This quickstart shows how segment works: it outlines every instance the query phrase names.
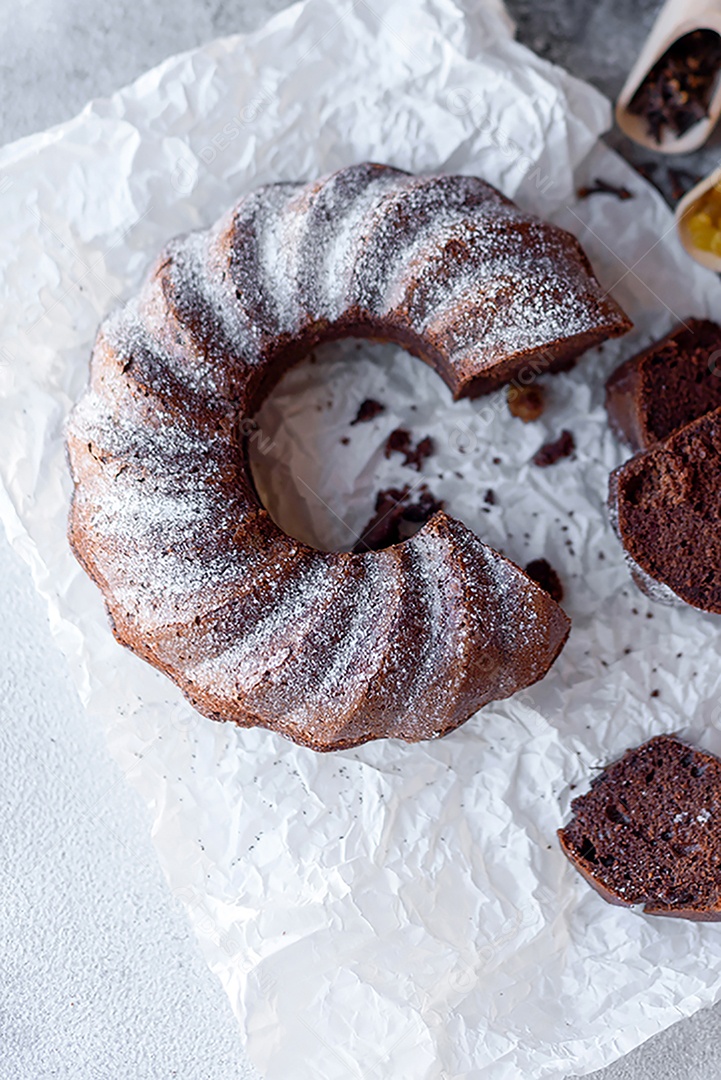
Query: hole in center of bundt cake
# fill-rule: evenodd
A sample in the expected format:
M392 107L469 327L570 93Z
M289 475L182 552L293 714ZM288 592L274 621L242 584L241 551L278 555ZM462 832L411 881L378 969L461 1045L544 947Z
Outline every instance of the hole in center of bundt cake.
M413 535L442 505L443 470L437 466L437 453L445 443L443 417L457 408L448 389L435 372L396 345L351 338L319 346L309 357L286 373L263 403L246 432L252 472L259 497L277 524L289 535L323 551L373 550L389 546Z

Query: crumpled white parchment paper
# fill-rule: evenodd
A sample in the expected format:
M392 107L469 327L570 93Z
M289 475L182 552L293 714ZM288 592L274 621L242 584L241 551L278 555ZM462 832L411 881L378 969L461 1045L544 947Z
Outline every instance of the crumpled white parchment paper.
M30 564L91 719L105 727L112 752L151 808L156 847L173 890L183 899L209 962L227 990L257 1067L268 1080L344 1080L348 1077L559 1077L600 1067L671 1022L721 997L721 928L647 917L605 905L567 865L554 838L574 794L602 764L657 732L679 729L712 750L721 751L719 623L696 612L655 607L632 587L604 510L608 473L624 456L605 423L601 385L612 366L683 317L721 312L720 283L681 253L661 197L596 140L611 118L603 97L513 42L501 8L463 0L303 0L253 35L222 40L168 61L110 99L94 102L75 120L0 152L0 271L3 295L0 425L1 517L16 548ZM543 683L483 712L444 740L411 746L387 741L324 757L262 731L243 731L199 718L164 678L113 642L99 594L72 558L64 536L70 485L63 454L63 419L85 383L92 342L99 319L136 289L153 255L174 234L210 223L242 192L264 181L313 177L343 164L370 158L413 170L477 172L531 209L566 225L581 238L600 277L637 322L633 335L587 356L573 373L546 379L550 405L540 422L526 426L508 415L503 395L454 405L437 377L398 350L338 345L290 374L263 410L256 456L260 484L284 523L328 543L346 547L370 515L377 490L419 478L380 450L392 426L434 437L438 449L421 476L453 513L520 564L545 554L564 579L573 635ZM543 471L527 464L536 449L565 426L577 437L576 457ZM632 188L634 199L574 199L575 186L599 175ZM388 410L371 423L348 428L360 400L379 397Z

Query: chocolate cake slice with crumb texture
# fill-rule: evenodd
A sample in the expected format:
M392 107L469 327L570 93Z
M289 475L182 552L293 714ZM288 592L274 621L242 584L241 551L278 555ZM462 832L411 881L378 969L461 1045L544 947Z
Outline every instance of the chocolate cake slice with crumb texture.
M666 337L624 363L613 372L606 384L606 406L611 426L616 435L637 451L647 449L711 410L721 407L721 327L710 320L690 319L677 327Z
M663 443L629 460L611 474L609 488L609 508L612 524L622 543L634 582L652 599L667 603L683 602L710 613L721 614L721 502L718 497L721 484L721 409L716 409L678 431Z
M711 754L688 746L674 736L661 735L628 752L593 780L589 793L572 800L573 818L558 834L563 852L590 884L610 903L623 906L643 905L646 914L670 916L700 921L721 921L721 760Z

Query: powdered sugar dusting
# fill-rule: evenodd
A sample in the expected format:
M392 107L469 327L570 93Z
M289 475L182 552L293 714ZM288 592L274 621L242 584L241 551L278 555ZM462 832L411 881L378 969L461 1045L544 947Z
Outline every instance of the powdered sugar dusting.
M351 613L350 620L339 619L340 626L331 626L334 645L324 653L324 663L319 669L306 668L312 674L307 690L311 696L296 704L296 720L301 720L298 707L313 702L322 703L323 712L331 718L342 718L360 705L368 683L381 666L402 598L398 559L388 550L376 558L364 558L359 579L350 585L346 582L341 584L341 592L346 592L344 608ZM335 606L327 613L332 625L336 621Z
M301 292L310 308L319 317L333 321L340 319L346 310L358 300L352 288L352 279L361 244L369 238L369 223L388 192L395 190L409 178L396 170L361 166L353 176L350 170L344 170L327 179L317 192L313 205L312 228L306 231L302 247L303 262L299 268Z
M295 576L290 590L283 590L283 604L268 603L263 618L250 632L229 642L214 658L188 667L189 677L200 686L211 686L216 693L232 693L240 691L250 697L258 682L283 663L295 646L299 645L310 631L313 623L323 616L334 597L339 583L338 573L324 560L317 559Z
M428 633L423 652L418 659L411 694L405 704L405 715L411 718L424 699L433 701L437 710L438 728L445 726L444 699L455 697L459 686L465 676L468 630L463 606L458 604L459 585L457 564L452 561L454 546L429 528L417 534L407 543L413 554L413 575L419 596L426 606ZM492 617L487 624L492 632Z
M245 197L214 229L172 242L155 276L148 281L137 305L129 305L113 325L117 345L131 350L140 335L146 334L160 366L182 385L215 400L239 399L250 372L264 361L268 339L298 334L304 326L337 322L352 310L359 319L385 319L439 345L465 380L516 353L550 346L590 331L617 333L623 320L586 268L575 241L560 230L525 214L482 181L472 177L413 177L389 168L361 165L314 184L272 184Z

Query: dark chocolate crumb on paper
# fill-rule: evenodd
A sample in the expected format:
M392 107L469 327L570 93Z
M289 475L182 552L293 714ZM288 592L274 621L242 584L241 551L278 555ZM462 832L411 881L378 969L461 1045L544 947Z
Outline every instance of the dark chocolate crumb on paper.
M385 411L385 406L376 400L372 399L365 399L361 404L354 419L351 423L351 426L361 423L368 422Z
M571 432L563 430L557 440L543 445L536 453L532 459L534 464L539 467L547 467L554 464L563 458L571 455L575 449L575 441Z
M385 458L390 458L391 454L395 452L406 454L411 444L411 434L405 429L394 429L389 435L386 442L384 452Z
M394 429L388 437L384 451L385 457L389 458L393 452L404 454L404 465L420 472L424 461L434 453L434 444L429 435L420 440L414 448L412 441L412 437L406 429Z
M443 502L435 498L425 485L416 490L416 501L410 501L411 490L407 485L400 489L392 488L379 492L376 498L374 515L366 525L359 540L353 550L356 554L371 550L378 550L400 542L412 535L439 510L443 508Z

